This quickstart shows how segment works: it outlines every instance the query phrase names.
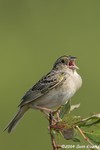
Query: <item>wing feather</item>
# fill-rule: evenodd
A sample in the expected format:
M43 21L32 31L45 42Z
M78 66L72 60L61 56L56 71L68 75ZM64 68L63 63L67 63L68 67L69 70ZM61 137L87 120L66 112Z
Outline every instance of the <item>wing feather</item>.
M19 106L22 106L35 100L43 95L48 92L50 91L48 90L50 90L62 83L62 81L66 80L65 79L64 76L65 78L64 72L58 72L60 73L52 71L51 72L46 75L47 76L42 77L42 79L40 80L28 91L26 93L23 97L21 103L20 102Z

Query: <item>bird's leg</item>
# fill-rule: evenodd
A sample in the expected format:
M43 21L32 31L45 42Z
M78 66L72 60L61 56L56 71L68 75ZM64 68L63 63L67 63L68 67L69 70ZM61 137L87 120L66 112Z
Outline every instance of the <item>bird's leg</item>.
M54 114L58 113L61 108L61 106L59 107L55 110L53 111L53 115Z
M35 106L35 108L44 112L45 112L45 111L49 113L53 111L51 109L39 106Z
M47 119L49 116L49 114L52 114L53 118L53 120L55 123L60 121L61 119L59 116L61 106L56 109L58 110L51 110L51 109L39 106L35 106L35 108L43 112L46 116ZM54 117L56 113L56 118L54 118Z
M56 119L58 123L61 119L59 115L60 113L61 106L56 109L58 110L55 110L52 112L54 116L56 114L57 119L56 117Z
M53 112L52 111L51 109L39 106L35 106L35 109L37 109L41 111L45 116L48 121L49 119L49 114Z
M60 110L58 110L57 115L56 113L58 122L62 120L61 119L59 115L60 114Z
M45 111L49 113L52 113L53 117L57 112L59 115L59 111L61 107L61 106L56 109L58 110L53 110L48 108L39 106L35 106L35 108L44 112Z
M56 111L51 110L51 109L39 106L36 106L34 107L44 113L47 119L48 120L49 120L49 116L51 113L52 117L52 123L53 125L57 123L58 122L57 119L54 118L54 113L56 113Z

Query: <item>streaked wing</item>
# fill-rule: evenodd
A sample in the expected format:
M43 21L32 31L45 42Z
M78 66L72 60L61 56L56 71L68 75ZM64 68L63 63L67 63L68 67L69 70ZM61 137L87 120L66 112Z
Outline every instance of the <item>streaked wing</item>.
M60 73L53 71L52 71L49 73L40 80L28 91L26 93L22 99L22 100L19 106L22 106L35 100L43 95L53 88L62 83L62 81L66 80L65 79L65 75L64 74L66 73L62 72L58 72Z

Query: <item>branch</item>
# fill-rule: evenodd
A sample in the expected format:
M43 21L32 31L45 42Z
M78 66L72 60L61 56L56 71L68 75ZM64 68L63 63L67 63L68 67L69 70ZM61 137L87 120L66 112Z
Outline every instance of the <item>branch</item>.
M55 140L54 135L52 132L52 125L54 124L53 121L54 121L53 118L53 113L51 111L49 114L49 130L51 138L51 142L52 144L53 150L57 150L62 147L60 146L62 145L57 145Z
M78 136L77 131L79 131L79 132L84 139L89 143L90 147L89 149L95 149L100 150L100 145L99 147L100 141L100 130L93 131L91 134L91 131L87 132L86 131L85 132L86 128L94 126L100 124L100 113L98 114L94 114L87 118L84 118L84 119L80 116L78 116L71 114L71 111L80 106L78 105L74 105L70 106L70 102L61 107L54 111L50 111L49 114L48 118L49 126L49 131L51 139L52 146L53 150L57 150L62 148L62 145L58 145L57 142L56 137L56 133L61 134L65 140L71 140L75 142L81 142L79 137ZM84 131L80 128L84 127Z
M86 141L92 146L94 146L94 144L88 139L90 138L87 138L82 130L82 129L79 128L79 126L75 126L82 136L85 140Z

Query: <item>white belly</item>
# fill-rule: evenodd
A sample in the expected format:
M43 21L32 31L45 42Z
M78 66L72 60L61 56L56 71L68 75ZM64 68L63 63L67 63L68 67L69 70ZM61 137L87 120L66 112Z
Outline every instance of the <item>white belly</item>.
M81 77L75 72L75 73L69 76L69 78L67 75L67 78L62 85L58 86L55 88L54 88L47 93L43 96L36 100L35 101L34 105L36 106L36 105L44 107L49 108L57 107L66 103L66 101L67 101L74 95L77 90L81 87L82 81Z

